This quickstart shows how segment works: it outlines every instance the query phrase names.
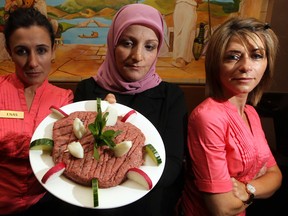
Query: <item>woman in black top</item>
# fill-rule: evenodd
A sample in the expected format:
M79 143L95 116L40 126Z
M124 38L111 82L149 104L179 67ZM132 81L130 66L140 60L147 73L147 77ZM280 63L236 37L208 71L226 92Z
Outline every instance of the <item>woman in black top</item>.
M183 92L177 85L163 81L156 72L156 63L163 40L163 22L161 14L154 8L150 6L142 4L130 4L121 8L115 16L109 31L107 41L107 53L106 58L100 67L96 76L87 79L80 82L76 89L74 101L90 100L94 100L98 97L105 99L109 92L113 94L118 103L128 106L136 110L146 117L158 130L164 142L166 154L166 162L163 174L156 186L143 198L133 203L123 207L107 210L89 210L85 209L85 214L106 215L113 215L117 216L126 215L143 215L168 216L173 214L173 210L182 188L182 166L183 162L184 148L186 141L187 110ZM113 202L112 196L110 201Z

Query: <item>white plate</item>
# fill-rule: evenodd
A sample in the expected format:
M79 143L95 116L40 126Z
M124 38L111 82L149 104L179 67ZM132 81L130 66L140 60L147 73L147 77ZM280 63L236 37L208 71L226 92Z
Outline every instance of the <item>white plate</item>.
M92 188L80 185L62 176L52 179L43 184L40 182L43 176L54 164L50 155L41 151L43 150L30 150L29 154L30 158L30 162L34 173L41 184L51 193L60 199L74 205L89 208L93 208L93 199ZM148 174L152 181L154 187L162 175L164 169L166 158L164 145L161 137L157 130L150 121L146 119L143 115L136 111L136 115L127 120L138 127L144 134L146 138L145 144L152 143L160 155L162 162L159 166L154 165L153 161L147 156L144 165L139 167ZM127 180L122 184L115 187L104 189L99 189L99 206L95 208L103 209L119 207L129 204L145 196L149 191L131 180ZM52 113L41 122L35 131L31 140L32 143L35 139L46 138L52 138L52 131L54 123L58 118ZM68 114L69 114L75 111L96 111L96 100L89 101L83 101L70 104L62 107L61 109ZM125 115L131 108L117 103L112 105L117 108L119 116ZM102 111L105 111L108 105L107 101L102 101L101 104Z

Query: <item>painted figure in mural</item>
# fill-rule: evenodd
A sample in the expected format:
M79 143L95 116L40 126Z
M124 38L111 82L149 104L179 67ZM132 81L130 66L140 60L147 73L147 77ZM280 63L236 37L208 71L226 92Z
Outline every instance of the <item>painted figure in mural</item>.
M203 3L203 0L176 0L176 4L174 10L173 18L174 22L174 31L173 54L173 58L172 65L176 67L182 68L192 61L193 57L192 49L194 40L196 35L197 13L196 8L197 10L198 4Z
M112 100L130 107L142 113L158 130L163 140L166 151L166 161L164 171L159 181L151 191L147 195L131 204L114 209L100 210L86 210L78 215L104 215L131 216L137 215L145 216L149 215L166 216L172 216L175 205L180 195L183 181L182 176L182 171L184 148L186 140L187 120L187 110L183 92L177 85L163 81L156 72L156 63L164 38L163 31L164 27L163 18L159 11L152 7L147 5L138 3L124 6L117 12L109 29L107 41L107 54L105 60L94 77L89 78L82 81L78 84L75 94L75 101L88 100L94 100L98 97L103 99L112 92L114 100Z
M238 18L232 18L223 23L212 35L209 40L205 58L205 64L208 98L195 108L190 115L188 125L188 150L186 176L182 199L180 200L179 209L185 213L180 215L207 216L212 215L235 215L242 216L246 215L246 210L254 199L265 199L270 197L281 187L282 177L281 172L266 140L259 116L254 108L259 102L263 94L271 84L278 47L278 41L277 37L268 24L253 18L242 19Z
M13 12L16 9L20 7L25 8L33 7L40 11L40 12L48 18L51 23L53 28L54 33L55 35L58 29L58 21L54 19L49 18L47 12L47 5L45 0L6 0L5 2L4 11L5 9L4 19L7 19L9 15L9 13ZM1 48L3 45L3 49L0 49L0 60L10 59L8 58L10 58L4 47L5 42L4 39L3 33L0 33L0 44ZM56 56L53 56L53 60L55 57Z
M22 7L26 8L31 7L33 7L40 11L40 12L48 18L52 25L54 33L56 34L58 28L58 24L57 20L49 18L48 16L47 9L47 5L45 0L6 0L5 7L5 11L7 12L11 12L16 9L14 8Z
M70 90L62 89L53 85L48 82L48 76L51 70L51 60L55 51L54 46L54 35L52 27L47 17L35 9L31 8L18 8L13 11L6 22L4 30L6 48L15 66L15 72L7 75L0 76L0 110L2 111L0 117L0 171L1 175L0 182L0 215L7 215L11 214L25 216L47 214L48 210L52 215L54 203L44 202L49 195L39 182L33 173L29 159L29 149L31 138L35 129L46 116L52 112L49 109L51 105L61 107L72 102L74 93ZM18 116L15 118L6 118L7 115Z

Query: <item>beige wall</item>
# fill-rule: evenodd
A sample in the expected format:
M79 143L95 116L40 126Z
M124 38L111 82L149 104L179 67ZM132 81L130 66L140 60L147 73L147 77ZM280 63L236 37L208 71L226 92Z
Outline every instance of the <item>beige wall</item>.
M277 56L275 68L275 77L274 82L269 91L274 92L283 92L288 93L288 40L288 0L242 0L239 11L239 16L246 17L252 16L258 18L263 21L270 23L272 28L278 36L280 43L280 47L279 52ZM257 1L257 4L254 3Z
M274 0L242 0L240 3L239 7L239 11L238 15L241 17L254 17L259 19L263 21L270 21L271 15L271 9L273 6Z

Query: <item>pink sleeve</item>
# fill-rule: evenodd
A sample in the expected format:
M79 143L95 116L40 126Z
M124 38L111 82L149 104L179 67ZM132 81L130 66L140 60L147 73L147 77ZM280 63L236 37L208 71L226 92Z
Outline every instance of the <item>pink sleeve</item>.
M195 115L191 115L189 119L188 132L188 144L189 152L191 157L194 162L192 165L195 176L196 181L195 182L199 190L202 191L216 193L227 192L232 190L232 185L226 159L226 154L225 135L224 131L226 131L221 115L219 119L219 113L217 113L212 110L205 110L205 112L201 112L201 116L199 113L195 113Z

